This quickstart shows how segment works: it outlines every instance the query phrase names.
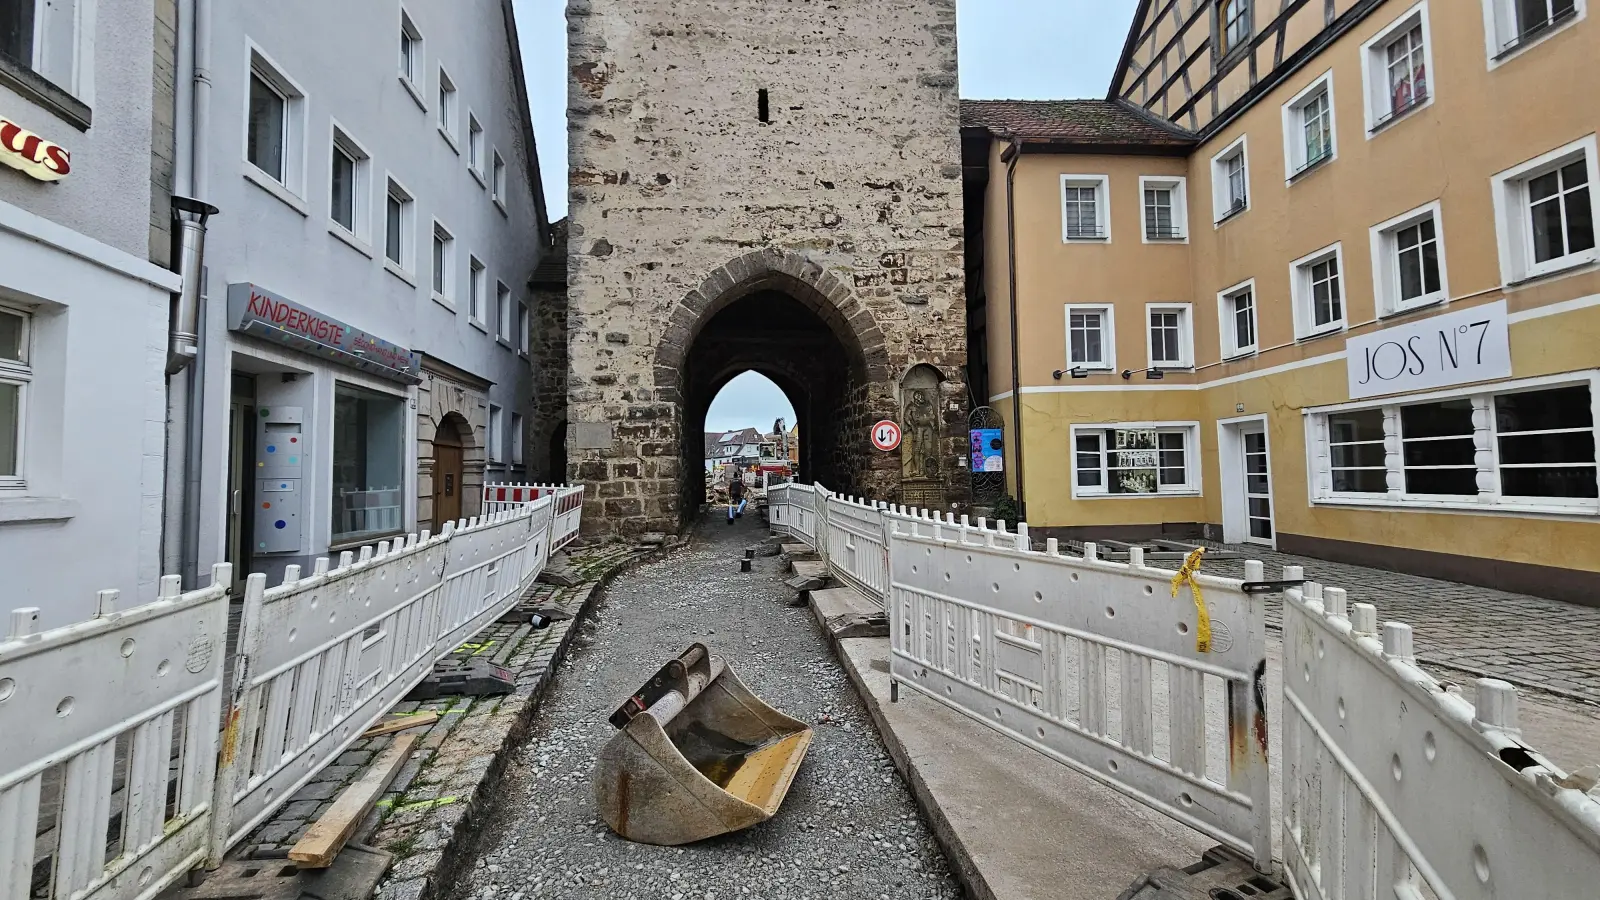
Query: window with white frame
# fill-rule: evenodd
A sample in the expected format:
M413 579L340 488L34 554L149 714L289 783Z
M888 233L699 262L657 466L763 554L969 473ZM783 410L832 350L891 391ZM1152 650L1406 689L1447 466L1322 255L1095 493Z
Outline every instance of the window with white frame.
M1483 0L1485 7L1485 22L1490 25L1488 51L1492 62L1500 62L1539 42L1585 16L1587 0Z
M1140 176L1141 201L1144 218L1144 241L1182 241L1187 239L1186 178L1180 177Z
M1327 447L1332 490L1337 493L1370 493L1383 494L1388 491L1384 420L1382 409L1359 409L1328 414L1326 422L1328 435Z
M1336 147L1333 95L1333 74L1331 70L1321 76L1283 106L1283 121L1285 141L1285 170L1290 181L1335 157Z
M491 405L489 414L488 431L488 444L489 460L494 463L500 463L504 458L504 447L503 412L499 406Z
M1193 365L1193 344L1191 322L1191 304L1147 304L1147 329L1148 364L1152 369L1185 368Z
M1198 463L1198 426L1194 423L1140 423L1103 425L1074 425L1071 429L1073 445L1073 495L1077 497L1173 494L1194 494L1199 492Z
M1342 245L1336 244L1294 262L1291 266L1291 285L1297 338L1305 338L1337 331L1343 328L1346 321L1342 271Z
M498 150L493 150L492 155L492 166L490 182L491 194L494 201L504 209L506 201L506 165Z
M1108 200L1108 178L1103 175L1061 175L1062 206L1062 234L1064 242L1085 241L1105 242L1110 238L1110 216Z
M1497 175L1492 179L1503 277L1508 284L1596 261L1595 220L1592 185L1597 179L1596 137L1592 135Z
M458 92L453 80L441 66L438 71L438 90L437 121L439 131L454 145L456 137L457 100Z
M529 350L530 329L529 320L529 312L527 304L519 301L517 305L517 316L516 320L517 326L515 343L520 353L527 354Z
M330 218L348 233L366 240L370 234L368 193L369 189L371 157L359 144L335 124L332 134L330 185Z
M1428 3L1424 0L1407 10L1362 45L1361 56L1365 87L1364 108L1369 137L1408 114L1431 103L1433 97L1431 79L1431 46L1428 12Z
M1249 281L1218 293L1221 343L1224 358L1233 358L1255 353L1258 348L1257 312L1254 281Z
M487 296L487 279L486 266L473 255L469 260L469 318L479 323L485 323L485 303Z
M481 178L484 168L484 130L475 115L469 112L468 117L468 143L467 152L469 168Z
M1314 500L1482 510L1487 504L1533 511L1600 513L1593 394L1596 382L1593 372L1575 381L1570 375L1535 379L1487 390L1480 388L1441 392L1399 402L1344 406L1310 413ZM1399 447L1399 453L1386 452L1390 445Z
M1067 364L1069 368L1110 369L1115 366L1113 306L1107 305L1068 305L1066 309Z
M1214 221L1219 224L1247 210L1249 206L1248 181L1247 138L1242 136L1212 158L1211 164L1213 185Z
M524 461L524 452L525 432L523 416L513 412L510 417L510 457L512 465L522 465Z
M502 282L497 282L496 311L496 335L498 339L507 343L512 343L512 302L510 289Z
M392 178L388 180L385 209L385 257L397 267L409 271L412 267L412 254L415 208L414 197Z
M25 488L22 465L24 453L27 392L33 377L30 355L31 329L31 315L23 309L0 305L0 491Z
M402 9L400 23L399 48L399 69L401 77L415 87L423 84L423 38L408 13Z
M1229 54L1247 43L1252 33L1252 13L1250 0L1221 0L1218 7L1218 35L1221 42L1221 55Z
M440 222L435 221L433 227L433 276L432 290L435 297L447 301L453 300L455 275L455 238Z
M305 93L258 51L252 50L249 71L245 157L257 172L298 195L302 183L301 137L304 133Z
M1448 292L1439 204L1434 202L1375 226L1371 232L1375 295L1380 315L1397 313L1441 302L1447 298Z
M93 23L92 15L86 16L84 0L0 0L0 56L7 62L31 71L71 94L80 94L84 85L79 84L81 52L80 47L83 20Z

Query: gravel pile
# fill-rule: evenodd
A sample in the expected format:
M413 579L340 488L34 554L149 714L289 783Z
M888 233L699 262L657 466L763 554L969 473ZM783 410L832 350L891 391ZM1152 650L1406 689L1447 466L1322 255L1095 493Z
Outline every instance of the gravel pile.
M782 585L777 558L756 558L752 574L738 572L742 552L767 536L753 515L730 528L715 516L705 519L694 545L615 580L594 620L586 625L540 712L529 743L512 765L471 875L457 889L456 900L522 900L593 897L669 900L799 900L803 898L904 898L950 900L963 896L868 719L806 610L786 607L793 593ZM658 848L617 839L598 817L590 785L597 752L615 731L605 719L654 670L698 639L726 659L748 685L771 705L815 727L814 742L777 817L752 829L682 848Z

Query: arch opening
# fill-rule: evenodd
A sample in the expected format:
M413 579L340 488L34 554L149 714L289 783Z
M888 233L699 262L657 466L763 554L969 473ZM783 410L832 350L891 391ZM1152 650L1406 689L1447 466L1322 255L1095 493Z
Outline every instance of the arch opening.
M437 532L444 522L458 520L469 513L469 504L463 501L466 493L466 451L474 445L471 425L460 413L450 412L440 419L432 437L433 453L432 479L433 483L432 527Z
M723 304L701 324L687 350L682 369L683 473L704 471L705 432L708 410L723 389L740 374L754 371L771 381L788 400L801 438L797 478L832 485L849 484L854 477L845 458L851 444L844 430L855 391L863 389L864 357L854 339L843 339L815 309L786 292L766 288L745 294ZM682 512L690 513L706 500L704 479L684 478ZM773 421L745 423L759 430L771 429Z

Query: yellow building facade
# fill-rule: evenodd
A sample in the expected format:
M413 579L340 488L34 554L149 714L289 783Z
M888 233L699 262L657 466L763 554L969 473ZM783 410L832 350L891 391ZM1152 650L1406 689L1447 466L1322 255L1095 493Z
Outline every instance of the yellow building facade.
M1108 100L1054 102L968 101L962 118L970 201L980 198L974 315L991 408L1006 420L1008 482L1033 527L1072 538L1198 535L1600 604L1600 493L1596 484L1600 383L1600 264L1594 230L1600 39L1583 0L1345 0L1324 4L1146 2L1142 4Z

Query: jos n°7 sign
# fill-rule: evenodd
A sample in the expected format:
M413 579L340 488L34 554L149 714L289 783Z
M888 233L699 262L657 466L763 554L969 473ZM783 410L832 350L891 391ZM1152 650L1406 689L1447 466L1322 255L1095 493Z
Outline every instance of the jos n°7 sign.
M1346 343L1348 388L1351 399L1355 399L1505 378L1512 374L1509 345L1506 301L1499 301L1351 338Z

